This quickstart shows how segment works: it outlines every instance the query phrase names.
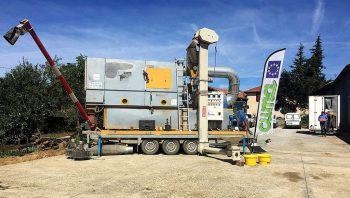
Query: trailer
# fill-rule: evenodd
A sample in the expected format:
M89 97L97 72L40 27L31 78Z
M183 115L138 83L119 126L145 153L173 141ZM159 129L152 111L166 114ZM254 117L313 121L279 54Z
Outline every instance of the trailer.
M309 96L309 131L312 132L318 133L321 131L320 124L318 120L318 118L321 114L321 112L325 112L325 113L329 112L331 116L331 126L335 129L332 131L336 132L338 130L340 121L340 106L341 108L340 99L340 95L319 95L317 96Z
M128 130L125 131L121 130L103 130L98 133L91 131L83 131L87 136L87 142L94 141L101 142L100 145L97 145L98 149L91 149L95 151L94 155L104 155L104 145L101 144L103 140L114 141L125 146L123 149L122 154L126 152L127 150L148 155L156 154L162 151L164 154L171 155L178 154L181 149L185 155L194 155L198 154L198 131L150 131ZM208 136L209 142L211 147L217 149L221 149L221 153L231 157L236 161L240 160L241 153L242 151L238 143L242 140L242 144L246 145L245 139L247 133L243 131L209 131Z

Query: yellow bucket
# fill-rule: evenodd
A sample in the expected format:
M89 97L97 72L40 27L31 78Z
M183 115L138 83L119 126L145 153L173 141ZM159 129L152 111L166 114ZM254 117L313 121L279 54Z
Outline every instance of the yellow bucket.
M258 156L259 164L264 165L268 165L271 161L271 156L272 158L271 154L264 153L266 154L258 154Z
M251 166L256 166L257 156L258 155L249 154L251 155L244 155L245 163L246 165Z

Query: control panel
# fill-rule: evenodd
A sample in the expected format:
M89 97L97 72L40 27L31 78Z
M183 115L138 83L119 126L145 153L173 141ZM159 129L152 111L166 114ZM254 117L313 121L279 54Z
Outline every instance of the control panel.
M208 94L208 120L223 120L223 112L224 94L221 92L211 92L209 93Z

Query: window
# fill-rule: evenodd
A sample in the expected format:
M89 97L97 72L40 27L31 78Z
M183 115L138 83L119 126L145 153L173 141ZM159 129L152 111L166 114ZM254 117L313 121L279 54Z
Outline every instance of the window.
M294 119L300 119L300 115L298 114L294 114Z

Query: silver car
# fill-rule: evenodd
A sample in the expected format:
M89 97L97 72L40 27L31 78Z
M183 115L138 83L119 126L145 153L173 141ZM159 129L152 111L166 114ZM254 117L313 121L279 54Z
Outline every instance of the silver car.
M299 113L289 113L285 114L285 128L289 128L294 127L292 128L297 128L301 129L301 117Z

